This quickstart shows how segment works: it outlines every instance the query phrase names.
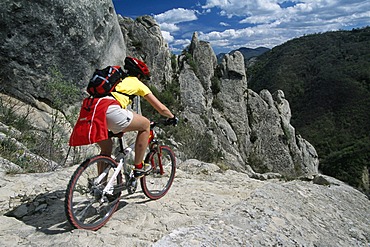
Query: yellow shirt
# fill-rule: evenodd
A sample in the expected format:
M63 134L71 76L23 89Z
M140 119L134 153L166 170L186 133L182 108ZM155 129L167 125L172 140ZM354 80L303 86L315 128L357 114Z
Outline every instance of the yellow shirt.
M115 89L116 91L128 94L129 95L135 95L143 97L150 93L152 93L150 89L136 77L130 76L128 76L119 83L117 85ZM111 93L120 104L122 108L127 108L128 105L132 103L128 96L115 92Z

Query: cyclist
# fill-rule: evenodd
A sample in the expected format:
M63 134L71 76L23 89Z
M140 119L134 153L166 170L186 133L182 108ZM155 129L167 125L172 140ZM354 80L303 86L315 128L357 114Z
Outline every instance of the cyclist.
M127 107L131 102L129 95L141 96L163 116L167 118L167 124L177 125L179 119L162 103L155 97L151 91L142 81L150 79L150 71L145 63L133 57L126 57L124 68L129 75L116 85L115 92L110 93L118 101L120 105L110 105L107 109L106 114L107 128L115 133L134 131L138 131L135 146L135 163L134 176L138 178L146 174L151 170L151 166L148 164L144 164L143 160L147 145L150 132L150 122L147 118L143 116L128 110ZM101 149L101 154L108 155L110 156L112 152L113 144L112 140L109 138L98 143Z

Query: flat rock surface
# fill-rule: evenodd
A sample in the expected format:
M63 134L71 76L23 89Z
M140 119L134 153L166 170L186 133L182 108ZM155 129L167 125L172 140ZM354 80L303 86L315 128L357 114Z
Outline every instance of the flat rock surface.
M66 220L64 209L64 191L76 166L51 173L7 175L0 172L0 246L161 246L326 246L370 246L370 202L366 196L341 182L325 176L330 185L320 185L299 180L289 181L270 180L262 181L250 178L244 174L233 171L220 172L216 165L201 162L194 160L189 160L178 165L177 175L169 193L162 199L155 201L148 200L140 190L131 196L121 198L120 208L106 225L98 231L74 230Z

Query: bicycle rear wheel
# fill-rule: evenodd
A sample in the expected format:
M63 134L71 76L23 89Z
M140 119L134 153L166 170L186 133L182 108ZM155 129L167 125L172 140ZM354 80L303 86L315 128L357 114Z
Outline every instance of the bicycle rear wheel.
M141 178L141 187L145 195L149 198L153 200L158 199L162 197L167 193L171 186L175 176L176 166L176 161L175 156L173 152L170 147L166 146L160 146L160 152L152 151L148 153L145 159L145 162L151 164L153 169L149 174Z
M107 222L116 210L119 204L121 193L120 191L112 195L103 195L103 190L110 178L112 177L114 170L117 166L116 162L111 157L99 155L88 159L81 164L76 170L70 180L65 195L65 210L67 218L71 225L76 228L90 230L97 230L107 223ZM113 186L122 184L122 174L119 172L110 191L113 192L114 188ZM98 171L98 166L103 170L106 174L99 183L96 181L99 174Z

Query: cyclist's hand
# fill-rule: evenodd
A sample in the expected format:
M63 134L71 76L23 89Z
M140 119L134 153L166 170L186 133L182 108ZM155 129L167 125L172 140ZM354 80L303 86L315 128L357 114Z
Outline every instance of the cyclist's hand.
M172 118L167 118L165 122L165 125L171 125L176 126L178 123L179 119L175 116Z

